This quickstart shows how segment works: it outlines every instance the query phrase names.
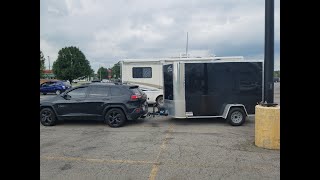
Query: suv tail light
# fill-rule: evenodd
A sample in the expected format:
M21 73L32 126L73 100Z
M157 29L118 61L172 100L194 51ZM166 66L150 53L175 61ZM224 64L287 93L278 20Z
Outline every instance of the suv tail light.
M131 95L131 100L137 100L142 97L140 96L142 95Z

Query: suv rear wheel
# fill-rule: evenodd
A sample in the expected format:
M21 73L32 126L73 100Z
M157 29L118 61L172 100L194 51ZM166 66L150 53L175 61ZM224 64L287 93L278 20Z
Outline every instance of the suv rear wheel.
M111 127L115 127L113 128L120 127L125 123L126 119L125 115L124 114L121 109L115 108L113 108L109 110L108 111L105 116L105 122Z

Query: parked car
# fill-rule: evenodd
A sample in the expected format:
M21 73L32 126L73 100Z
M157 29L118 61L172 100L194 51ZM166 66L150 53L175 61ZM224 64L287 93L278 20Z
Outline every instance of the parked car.
M102 81L100 82L107 83L112 82L110 80L106 79L102 79Z
M145 117L148 112L147 96L137 86L127 85L119 85L108 83L89 83L91 84L77 86L66 91L60 95L40 101L40 120L43 126L49 126L55 125L57 121L62 120L74 119L97 120L103 121L111 127L120 127L128 120L135 120L141 117Z
M140 87L139 85L139 87L143 92L147 94L147 100L148 104L155 104L155 103L160 106L163 106L164 101L163 98L163 90L161 89L156 89L144 87Z
M41 84L40 85L40 93L43 93L41 94L46 95L48 93L54 93L58 95L70 88L71 88L71 86L69 82L65 81L60 81L54 80L52 81L48 81Z

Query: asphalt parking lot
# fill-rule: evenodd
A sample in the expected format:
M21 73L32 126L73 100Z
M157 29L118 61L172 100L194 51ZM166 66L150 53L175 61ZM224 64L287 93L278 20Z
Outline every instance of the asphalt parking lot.
M155 117L128 123L122 128L112 128L99 122L71 121L51 127L45 127L40 124L40 179L47 179L160 179L180 180L185 179L280 179L280 151L259 148L254 145L254 117L250 117L243 126L237 127L230 126L222 119L171 119L167 117ZM275 83L275 102L280 104L280 83Z

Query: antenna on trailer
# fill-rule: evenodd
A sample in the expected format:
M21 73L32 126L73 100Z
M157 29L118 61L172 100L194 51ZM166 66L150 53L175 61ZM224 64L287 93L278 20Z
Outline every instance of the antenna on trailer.
M186 56L188 59L188 31L187 33L187 37L186 50Z

